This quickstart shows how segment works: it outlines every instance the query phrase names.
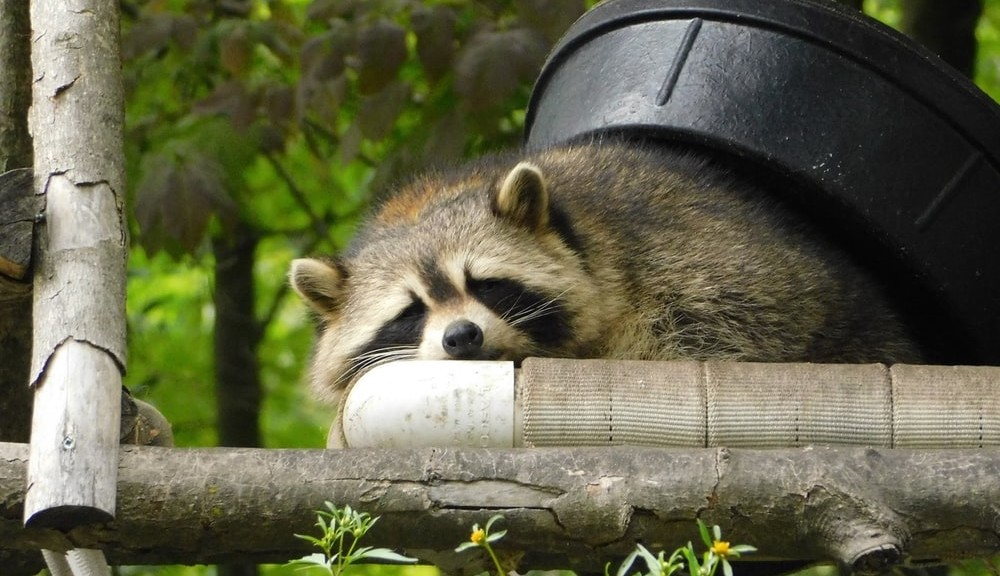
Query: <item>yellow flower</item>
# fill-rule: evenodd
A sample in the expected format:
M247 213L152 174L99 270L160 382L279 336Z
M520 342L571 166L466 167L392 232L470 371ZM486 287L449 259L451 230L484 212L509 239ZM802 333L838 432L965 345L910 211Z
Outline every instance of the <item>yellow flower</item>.
M472 531L470 538L471 542L478 545L484 542L486 537L485 530L478 528Z
M712 546L712 551L717 555L724 558L729 555L730 547L730 543L726 541L715 540Z

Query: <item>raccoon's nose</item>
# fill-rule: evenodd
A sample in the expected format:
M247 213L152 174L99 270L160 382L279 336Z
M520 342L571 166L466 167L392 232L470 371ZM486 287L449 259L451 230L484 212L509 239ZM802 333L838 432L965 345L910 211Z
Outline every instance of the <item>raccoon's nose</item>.
M483 342L483 332L477 324L467 320L456 320L445 328L442 345L446 353L457 359L466 359L474 357L480 352Z

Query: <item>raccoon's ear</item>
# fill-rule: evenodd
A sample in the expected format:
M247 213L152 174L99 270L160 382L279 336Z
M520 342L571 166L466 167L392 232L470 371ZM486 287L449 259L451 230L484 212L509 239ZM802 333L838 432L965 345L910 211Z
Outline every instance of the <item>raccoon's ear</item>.
M322 314L334 312L340 305L343 289L343 284L346 274L337 263L313 258L294 259L290 266L288 277L292 287L313 309Z
M500 187L491 198L491 207L496 216L526 227L533 231L539 231L548 224L549 217L548 194L543 175L540 169L530 162L519 162L507 175Z

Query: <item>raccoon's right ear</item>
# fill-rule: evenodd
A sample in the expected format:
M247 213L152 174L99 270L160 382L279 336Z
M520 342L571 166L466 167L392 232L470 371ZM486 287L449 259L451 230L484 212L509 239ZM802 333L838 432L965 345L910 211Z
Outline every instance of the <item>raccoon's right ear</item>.
M290 266L288 277L292 287L313 309L322 314L333 313L339 306L342 298L343 284L346 274L340 265L335 262L311 258L294 259Z
M500 187L491 197L491 207L495 215L519 225L524 226L533 231L539 231L548 224L549 216L548 193L541 170L531 162L519 162L507 175Z

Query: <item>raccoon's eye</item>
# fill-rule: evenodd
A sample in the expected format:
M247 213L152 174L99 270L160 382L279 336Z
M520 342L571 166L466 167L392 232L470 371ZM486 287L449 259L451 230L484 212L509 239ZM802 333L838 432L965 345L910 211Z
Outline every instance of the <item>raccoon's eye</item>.
M415 300L398 314L394 321L410 321L417 320L423 317L423 316L426 311L426 305L420 300Z
M485 295L497 292L501 287L503 281L498 279L489 278L483 279L478 279L468 278L467 283L469 290L478 295Z
M467 283L469 291L479 300L488 307L501 314L509 312L508 308L513 304L524 291L524 287L515 281L495 278L479 279L468 278Z

